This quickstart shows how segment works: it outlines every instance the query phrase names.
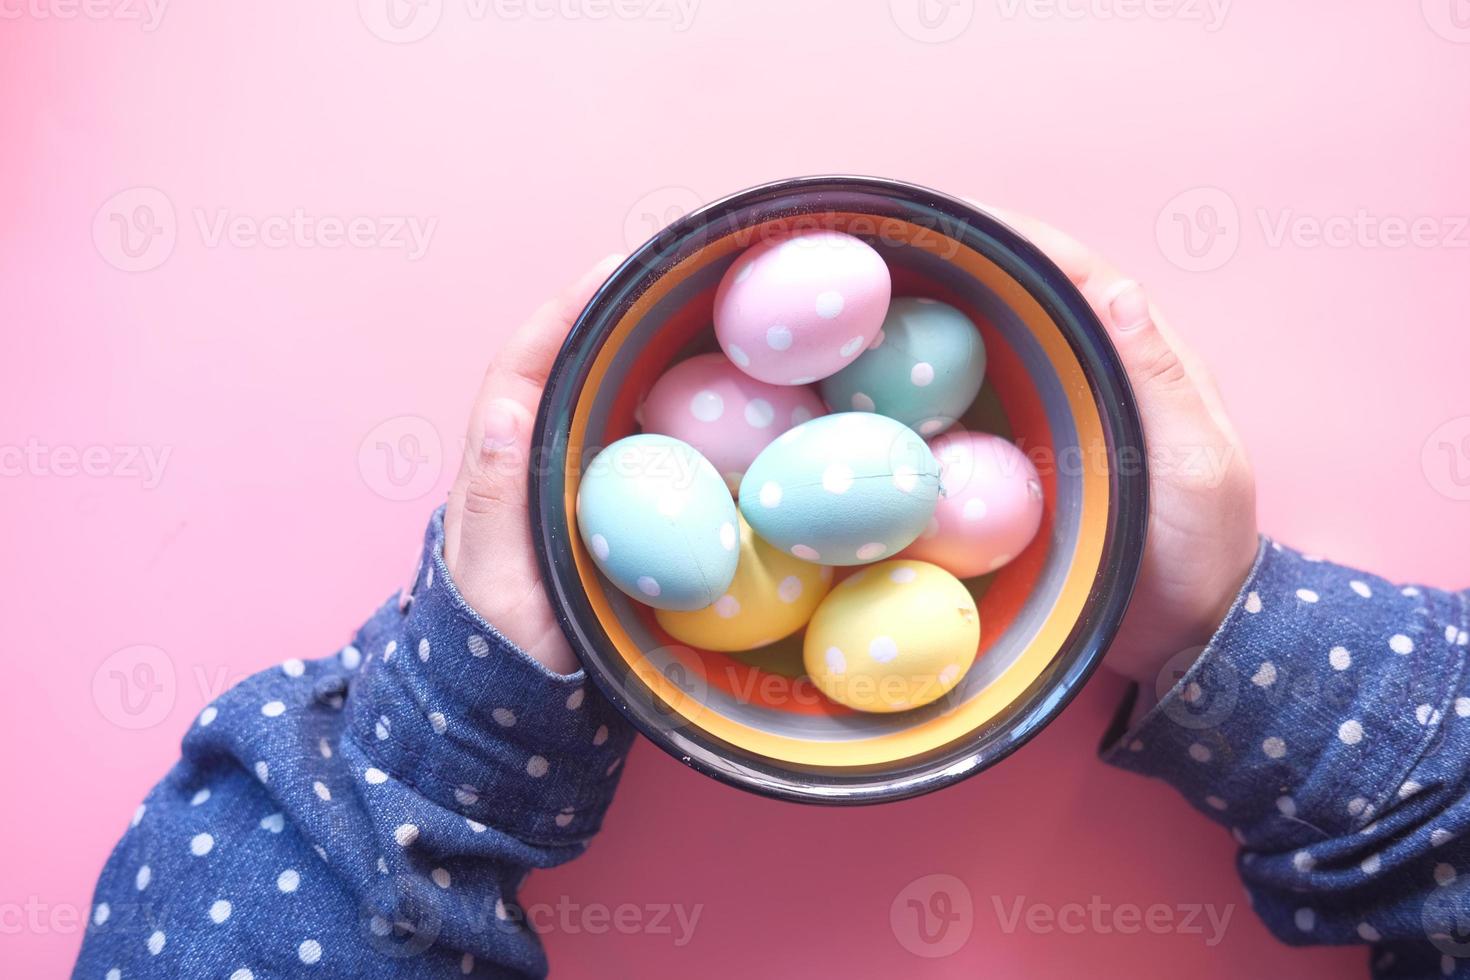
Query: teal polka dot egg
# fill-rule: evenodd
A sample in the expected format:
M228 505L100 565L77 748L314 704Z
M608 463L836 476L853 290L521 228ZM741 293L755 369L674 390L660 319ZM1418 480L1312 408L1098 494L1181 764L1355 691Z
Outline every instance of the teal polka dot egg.
M821 394L833 411L875 412L900 421L927 437L943 432L967 411L982 386L986 365L986 354L982 337L973 322L955 307L926 298L899 298L891 303L881 330L868 350L847 367L822 381Z
M753 529L769 543L799 558L827 565L854 565L883 560L900 551L919 536L934 513L939 493L939 464L923 439L908 427L883 415L849 412L815 418L785 432L761 452L746 471L739 492L740 510Z
M643 603L662 610L691 611L708 607L727 591L736 572L739 539L736 508L726 484L713 465L688 443L663 435L640 434L618 440L594 456L579 484L576 509L578 532L601 572L620 590Z

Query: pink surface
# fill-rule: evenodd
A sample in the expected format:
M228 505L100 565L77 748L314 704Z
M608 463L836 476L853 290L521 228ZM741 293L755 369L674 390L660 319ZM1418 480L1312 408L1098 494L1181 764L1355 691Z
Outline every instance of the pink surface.
M1043 2L692 0L610 6L439 0L388 10L382 2L76 5L35 0L5 6L0 32L0 441L6 682L0 695L0 959L12 976L57 976L70 967L94 877L141 795L168 767L189 718L219 689L281 658L327 653L407 574L425 516L448 482L465 412L484 365L519 317L599 255L637 242L692 203L772 177L839 170L891 175L1037 212L1097 243L1142 281L1217 370L1260 473L1263 527L1300 546L1395 576L1464 586L1470 522L1470 395L1466 395L1470 117L1470 34L1448 0L1274 4ZM846 813L797 808L734 793L640 744L605 833L583 861L532 878L527 901L545 904L551 962L562 976L750 976L774 968L848 976L1035 977L1107 973L1140 977L1360 976L1364 953L1279 947L1249 913L1232 869L1233 842L1163 787L1102 767L1092 753L1121 685L1100 675L1064 717L1017 757L953 790L906 804ZM1108 915L1076 932L1044 922L1093 902L1234 909L1219 944L1186 932L1124 934ZM973 928L928 947L894 906L933 892L932 875L954 875L972 899ZM623 903L647 926L660 906L701 907L691 940L654 929L591 935L585 912Z

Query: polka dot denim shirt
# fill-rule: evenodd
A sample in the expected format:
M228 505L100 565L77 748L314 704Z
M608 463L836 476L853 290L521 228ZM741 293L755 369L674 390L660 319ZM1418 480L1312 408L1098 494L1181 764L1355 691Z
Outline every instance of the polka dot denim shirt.
M176 978L539 976L547 972L543 950L519 913L516 891L531 868L552 866L581 854L610 801L632 733L582 675L554 676L510 644L463 603L443 565L441 515L426 534L424 560L408 596L385 604L339 654L318 661L293 660L251 678L204 710L183 741L183 759L139 808L100 877L76 979ZM1106 762L1169 782L1240 842L1239 869L1258 915L1288 944L1368 944L1375 978L1470 976L1470 691L1467 596L1388 582L1268 544L1217 635L1160 702L1141 712L1129 700L1104 745Z
M453 585L442 557L442 514L436 514L426 535L422 562L411 588L382 607L339 654L315 661L292 660L250 678L204 709L183 740L183 758L138 808L100 877L75 977L90 980L169 978L244 980L304 976L341 978L545 975L545 954L516 904L517 889L530 869L554 866L579 855L599 828L633 735L582 674L556 676L518 650L468 607Z
M1413 586L1403 587L1267 543L1247 583L1213 640L1164 697L1125 732L1128 704L1104 748L1106 762L1172 783L1200 812L1229 829L1241 847L1238 865L1253 907L1278 938L1290 944L1369 944L1371 975L1380 978L1470 977L1470 679L1467 675L1467 596Z

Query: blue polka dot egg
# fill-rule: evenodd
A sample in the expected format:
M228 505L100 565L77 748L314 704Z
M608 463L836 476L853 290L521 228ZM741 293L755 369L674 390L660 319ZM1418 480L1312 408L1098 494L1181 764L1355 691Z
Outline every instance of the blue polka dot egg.
M821 382L821 393L832 410L875 412L898 420L928 438L953 424L969 407L981 389L986 366L986 352L979 330L962 312L946 304L923 298L894 299L874 344L850 365Z
M735 574L739 553L736 509L726 484L714 466L689 444L664 435L642 434L618 440L596 455L581 480L576 509L579 533L599 569L617 588L639 601L661 610L692 611L710 606L728 590Z
M923 532L934 512L939 494L939 463L921 437L906 426L883 415L849 412L816 418L787 431L760 453L744 474L739 495L741 513L762 538L799 559L829 565L857 565L886 559L906 547Z

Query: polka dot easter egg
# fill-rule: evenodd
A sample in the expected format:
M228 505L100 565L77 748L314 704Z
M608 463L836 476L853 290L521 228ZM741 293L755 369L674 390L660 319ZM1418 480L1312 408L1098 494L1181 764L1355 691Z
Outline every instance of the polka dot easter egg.
M930 522L939 493L939 464L924 441L910 429L885 416L863 413L844 413L821 417L789 430L764 450L748 468L739 490L740 509L757 534L785 552L803 560L832 565L864 564L892 556L913 541Z
M905 552L902 557L931 562L964 579L997 570L1018 555L1034 539L1043 517L1043 495L1038 474L1030 459L1012 443L996 435L954 431L932 441L930 445L941 465L946 496L937 504L933 522Z
M731 361L752 378L778 385L806 385L832 374L854 361L876 336L887 311L891 293L890 273L878 252L859 238L834 231L820 231L772 239L754 246L739 257L722 278L714 300L714 327L720 345Z
M659 434L641 434L618 440L598 454L589 465L579 487L576 512L579 534L601 572L618 588L643 603L660 609L693 610L709 606L727 591L736 571L738 555L738 516L731 495L714 466L687 443Z
M968 590L954 576L932 564L907 560L885 562L861 569L833 588L814 614L806 632L803 649L804 665L814 684L830 699L863 712L893 712L930 704L954 688L976 659L981 630L978 610Z
M945 304L922 298L894 299L874 344L850 365L821 383L821 394L834 411L872 411L897 419L927 437L948 428L968 409L982 386L987 356L979 330L962 312Z
M727 592L706 609L690 612L659 610L655 616L662 627L677 640L706 650L735 651L754 649L780 640L803 628L827 592L832 576L831 568L806 562L781 552L755 535L743 519L740 528L740 555L736 574Z
M734 488L747 467L767 444L790 428L826 412L814 390L799 386L778 386L760 382L743 373L718 352L687 359L667 371L655 382L642 406L641 417L643 431L668 435L685 441L704 455Z

